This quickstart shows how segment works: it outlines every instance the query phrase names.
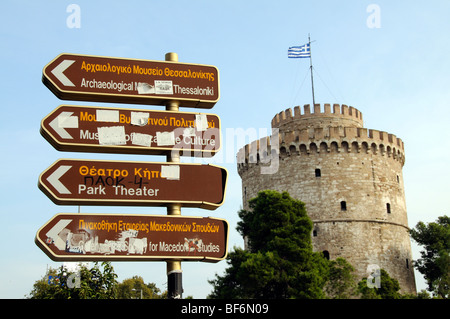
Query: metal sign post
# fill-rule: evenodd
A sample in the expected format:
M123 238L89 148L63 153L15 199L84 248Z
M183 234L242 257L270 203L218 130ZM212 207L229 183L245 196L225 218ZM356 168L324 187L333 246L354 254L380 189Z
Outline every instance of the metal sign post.
M182 282L182 278L181 261L167 261L168 294L168 299L181 299L183 291ZM167 205L167 215L181 215L181 205L177 203ZM175 100L171 100L166 105L166 111L179 111L179 101ZM167 162L180 163L180 158L179 153L172 151L167 157ZM175 53L168 53L164 56L166 61L178 62L178 55Z

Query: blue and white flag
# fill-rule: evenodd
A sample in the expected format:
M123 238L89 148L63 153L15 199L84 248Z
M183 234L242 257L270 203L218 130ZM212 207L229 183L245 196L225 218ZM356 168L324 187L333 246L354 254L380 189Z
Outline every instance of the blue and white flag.
M307 58L311 57L311 55L310 44L308 43L302 46L297 46L289 47L288 52L288 58Z

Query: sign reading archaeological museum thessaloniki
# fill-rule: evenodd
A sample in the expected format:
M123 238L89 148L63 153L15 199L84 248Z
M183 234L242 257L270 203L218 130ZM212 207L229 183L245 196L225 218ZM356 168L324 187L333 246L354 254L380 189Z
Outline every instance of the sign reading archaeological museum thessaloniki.
M183 107L212 108L219 99L219 73L217 68L213 66L165 61L155 61L84 55L72 54L61 54L44 67L42 81L59 99L70 100L129 103L153 105L163 105L169 101L178 100Z
M205 153L212 155L219 151L221 142L220 131L220 118L213 114L129 109L120 108L77 106L61 105L41 121L41 133L57 150L66 151L126 153L154 155L176 150L185 156L201 156Z
M37 231L35 242L52 260L61 261L91 261L102 260L125 261L160 261L172 259L217 262L225 258L227 254L228 224L226 220L208 217L206 218L198 217L119 214L57 214Z

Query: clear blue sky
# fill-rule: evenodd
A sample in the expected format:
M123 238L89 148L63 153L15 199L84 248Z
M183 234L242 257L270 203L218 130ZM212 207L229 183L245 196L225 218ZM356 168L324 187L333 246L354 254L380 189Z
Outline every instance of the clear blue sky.
M3 144L0 159L1 193L0 216L1 233L0 298L21 298L31 291L33 283L44 275L47 266L55 267L60 264L50 260L34 243L35 232L53 215L60 212L77 212L78 207L54 205L37 187L38 175L58 158L72 158L150 161L165 160L160 157L57 152L39 133L40 120L60 104L107 106L103 103L60 101L41 82L42 68L61 52L154 60L163 60L166 52L177 52L181 62L215 65L220 70L221 99L210 112L220 116L225 140L227 129L269 128L272 117L285 108L311 103L309 77L301 84L308 71L309 59L287 59L288 46L305 44L309 32L312 38L313 61L316 72L316 103L344 103L358 108L364 115L365 127L394 133L405 142L406 162L403 170L410 227L414 227L418 221L431 222L441 215L448 214L450 195L448 185L450 156L448 123L450 119L450 59L449 54L450 2L446 0L422 2L361 0L343 1L233 1L14 1L4 0L0 2L1 114L0 136ZM231 225L230 247L244 245L236 230L237 212L241 206L241 186L234 159L239 146L231 134L225 142L224 155L215 162L229 170L229 180L225 204L214 212L197 209L183 209L182 214L190 216L213 216L227 219ZM183 262L184 296L204 297L212 290L207 281L227 267L224 261L216 264ZM163 290L167 281L164 262L142 263L113 263L120 280L139 274ZM162 208L94 207L81 207L83 213L135 213L166 214ZM70 28L66 21L70 14L65 10L72 2L80 7L80 28ZM366 10L370 4L376 4L380 11L378 28L371 28L367 21L374 12ZM418 289L424 288L423 279L416 273ZM414 245L413 258L419 258L418 248ZM164 109L156 106L149 109Z

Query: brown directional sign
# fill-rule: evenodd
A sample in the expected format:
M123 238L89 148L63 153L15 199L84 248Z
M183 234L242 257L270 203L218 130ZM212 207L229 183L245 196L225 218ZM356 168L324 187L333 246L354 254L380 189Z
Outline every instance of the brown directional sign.
M66 151L147 154L151 155L160 154L176 151L181 155L192 156L214 155L221 148L220 123L219 117L213 114L179 112L159 111L97 107L61 105L41 121L41 133L57 150Z
M70 159L59 159L40 175L38 186L52 201L59 205L78 205L149 206L165 206L172 203L187 207L198 207L213 210L222 205L224 200L227 178L227 169L212 165L177 163L159 163Z
M164 105L171 100L179 100L182 107L212 108L219 99L219 70L214 66L174 62L143 60L73 54L61 54L44 67L42 81L59 99L72 100L143 104L154 105Z
M228 224L226 220L213 218L174 216L100 214L57 214L37 231L35 242L53 261L107 261L161 261L174 259L188 261L200 261L217 262L224 259L227 255L228 233Z

